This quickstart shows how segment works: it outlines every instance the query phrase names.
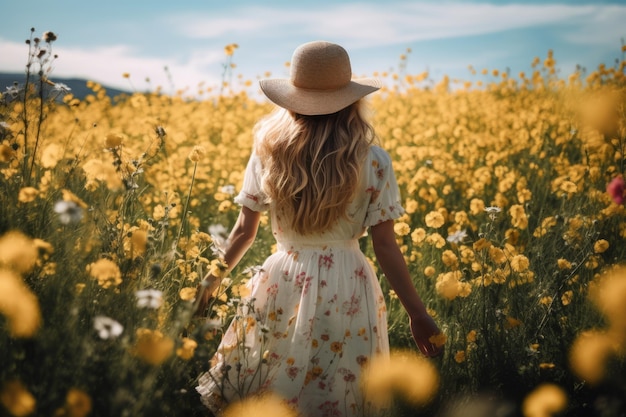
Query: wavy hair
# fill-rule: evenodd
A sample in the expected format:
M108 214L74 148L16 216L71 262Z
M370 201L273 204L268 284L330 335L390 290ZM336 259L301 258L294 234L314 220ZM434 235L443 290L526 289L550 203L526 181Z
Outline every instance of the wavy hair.
M370 145L375 139L374 130L364 117L361 100L333 114L318 116L304 116L281 108L259 122L255 128L255 151L263 164L262 187L279 212L291 219L293 230L302 235L321 233L332 227L338 220L347 218L347 209L358 186L361 167Z

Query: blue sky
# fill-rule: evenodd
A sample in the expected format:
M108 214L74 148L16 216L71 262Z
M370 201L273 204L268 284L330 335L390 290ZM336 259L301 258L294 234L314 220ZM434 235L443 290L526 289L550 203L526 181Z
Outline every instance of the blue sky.
M234 56L235 73L253 81L269 71L275 77L289 76L285 64L298 44L318 39L339 43L349 51L354 74L366 75L398 68L399 56L411 48L405 71L416 74L428 70L435 81L447 74L453 78L472 79L467 67L510 70L512 75L529 70L533 57L545 58L549 49L553 49L558 68L565 75L572 73L578 63L591 71L601 63L611 65L622 57L621 44L626 35L626 0L544 0L519 1L457 0L317 1L203 0L172 0L40 1L0 0L3 18L0 27L0 72L23 72L28 48L24 42L33 26L37 35L50 30L59 36L53 47L58 56L52 77L83 77L114 87L129 89L131 84L121 74L130 73L133 86L138 89L149 88L144 79L150 78L152 87L161 85L166 92L172 87L164 67L168 67L175 89L188 88L194 92L201 81L206 86L219 85L225 60L224 46L231 43L239 44Z

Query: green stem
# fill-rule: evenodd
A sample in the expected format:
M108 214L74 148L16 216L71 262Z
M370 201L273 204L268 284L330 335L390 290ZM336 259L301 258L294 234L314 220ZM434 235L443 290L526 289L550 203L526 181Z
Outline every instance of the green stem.
M181 219L181 223L179 229L177 237L174 243L174 248L178 247L178 245L182 232L184 226L191 195L192 190L194 185L198 162L194 162L194 168L191 181L188 192L186 200L184 205Z

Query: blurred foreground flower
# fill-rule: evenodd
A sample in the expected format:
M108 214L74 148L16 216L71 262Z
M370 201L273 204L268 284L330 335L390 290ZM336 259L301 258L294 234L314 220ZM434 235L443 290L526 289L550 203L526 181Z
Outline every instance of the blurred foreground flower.
M8 322L9 332L12 337L31 337L36 333L41 324L41 316L38 299L24 283L21 278L12 271L0 270L0 313L6 317Z
M297 413L291 408L279 397L273 394L265 394L263 395L250 397L239 402L234 403L227 408L224 413L223 417L264 417L268 416L277 417L296 417Z
M0 403L8 410L10 414L16 417L20 417L30 415L35 411L36 401L34 397L23 385L20 381L11 381L4 384L0 392Z
M529 393L522 403L522 410L525 417L549 417L563 410L566 406L568 401L565 392L559 386L552 384L542 384Z
M428 404L434 397L439 388L439 375L434 365L427 359L411 351L392 351L389 358L373 358L364 373L362 383L363 392L367 401L371 401L376 407L383 408L388 406L396 396L415 406L423 406Z
M94 328L98 333L99 337L104 340L119 337L117 336L121 335L124 329L122 325L118 322L111 318L104 316L96 316L94 320Z
M92 412L92 401L90 396L82 390L76 388L72 388L67 393L64 406L56 411L55 417L67 416L68 417L86 417Z
M607 192L616 204L624 204L624 198L626 187L626 183L621 176L616 176L607 186Z
M38 250L32 239L31 239L19 231L10 231L0 237L0 264L11 269L20 274L27 273L33 268L37 261L38 255Z
M159 365L169 358L173 351L174 343L172 339L166 336L161 332L157 330L153 330L145 328L141 328L136 330L137 340L133 351L135 355L143 360L147 363L153 365Z

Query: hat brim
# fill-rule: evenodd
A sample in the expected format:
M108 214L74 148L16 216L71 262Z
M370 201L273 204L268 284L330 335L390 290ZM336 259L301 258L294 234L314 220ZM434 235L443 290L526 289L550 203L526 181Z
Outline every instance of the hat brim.
M268 79L259 81L261 89L268 99L277 105L298 114L307 115L322 115L335 113L355 102L367 95L376 91L381 88L382 84L378 79L372 78L361 78L352 80L343 87L335 90L323 90L305 89L294 86L289 79Z

